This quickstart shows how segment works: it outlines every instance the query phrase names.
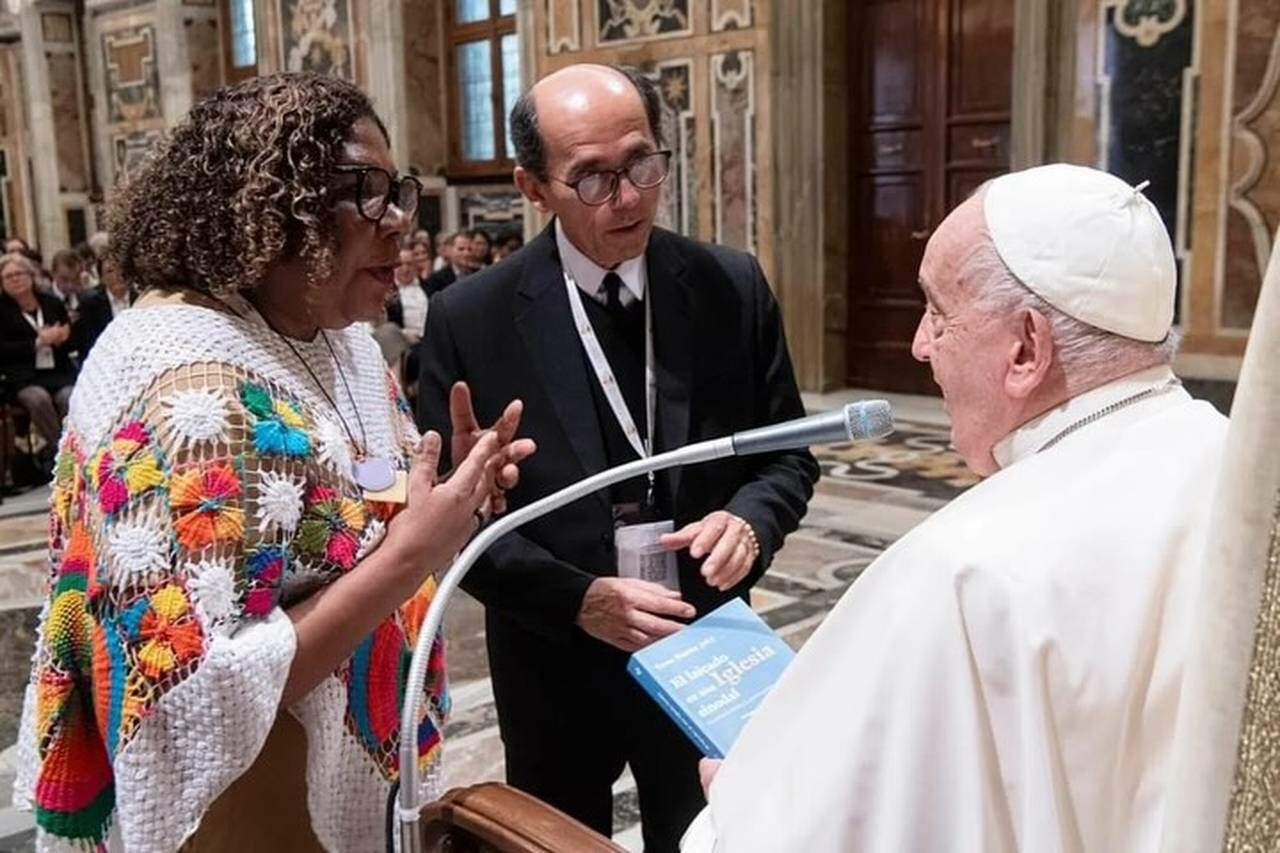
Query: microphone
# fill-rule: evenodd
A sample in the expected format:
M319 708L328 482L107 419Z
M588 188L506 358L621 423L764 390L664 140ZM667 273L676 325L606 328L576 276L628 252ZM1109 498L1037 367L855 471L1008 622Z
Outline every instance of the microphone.
M880 438L892 433L894 425L889 402L882 400L871 400L845 405L842 409L737 433L732 436L734 455L744 455L771 452L815 445Z
M847 404L842 409L739 432L727 437L705 441L626 463L590 476L508 514L484 527L460 553L442 577L420 628L406 684L401 719L399 757L400 780L397 810L401 853L421 853L417 824L422 804L418 803L417 737L403 735L417 731L417 717L431 646L442 623L446 603L472 565L496 540L525 523L575 501L591 492L650 472L733 456L743 456L818 445L879 438L893 431L892 409L886 400L873 400ZM433 719L438 733L443 747L443 727Z

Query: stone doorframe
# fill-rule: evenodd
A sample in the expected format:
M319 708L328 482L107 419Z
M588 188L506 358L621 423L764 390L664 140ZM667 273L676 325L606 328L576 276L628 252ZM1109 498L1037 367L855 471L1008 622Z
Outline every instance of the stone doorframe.
M844 385L847 317L847 266L856 247L848 246L848 120L843 108L847 100L847 0L819 0L813 3L771 3L771 77L773 116L770 130L774 167L774 288L781 307L799 384L803 390L824 391ZM1018 169L1064 157L1073 100L1078 0L1016 0L1012 114L1012 165Z

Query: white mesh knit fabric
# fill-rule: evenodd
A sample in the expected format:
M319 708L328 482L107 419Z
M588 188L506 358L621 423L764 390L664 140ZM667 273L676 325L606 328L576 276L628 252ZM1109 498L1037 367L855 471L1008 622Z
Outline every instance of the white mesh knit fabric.
M364 501L350 474L350 460L362 449L405 469L417 437L398 389L371 337L354 327L290 347L245 301L235 299L230 314L185 303L144 307L121 315L99 339L76 387L60 452L51 504L50 586L23 715L16 803L36 810L40 850L95 846L114 822L128 851L174 850L195 831L205 810L255 759L271 729L294 652L295 634L282 606L350 570L381 540L394 507ZM415 597L382 622L343 665L291 710L307 730L309 805L315 836L331 851L380 850L385 802L396 771L401 678L434 586L429 579ZM439 735L425 716L416 733L428 797L438 793ZM428 676L427 697L438 715L448 709L439 643Z

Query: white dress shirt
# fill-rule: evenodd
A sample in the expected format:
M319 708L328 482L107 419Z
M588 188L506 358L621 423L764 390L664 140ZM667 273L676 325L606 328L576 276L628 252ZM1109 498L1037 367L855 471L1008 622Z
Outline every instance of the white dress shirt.
M572 277L581 291L601 304L607 304L607 294L603 286L603 280L610 271L617 273L624 285L619 291L619 300L624 307L643 300L647 283L647 267L644 254L621 262L611 270L601 267L576 247L565 234L558 218L555 223L557 244L562 266Z
M423 334L428 308L428 302L427 295L415 278L406 284L397 283L399 297L403 312L403 330L407 338L412 342L420 340Z

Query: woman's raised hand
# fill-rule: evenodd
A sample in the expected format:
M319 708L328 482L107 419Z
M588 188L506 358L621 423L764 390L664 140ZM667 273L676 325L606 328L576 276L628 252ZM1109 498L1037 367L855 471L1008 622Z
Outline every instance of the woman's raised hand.
M489 511L498 515L506 510L505 492L517 485L519 477L518 464L537 449L532 439L515 439L522 412L523 402L517 399L508 404L499 418L490 429L498 434L500 444L504 447L505 456L498 469L490 496ZM470 452L476 443L488 431L481 428L475 414L468 385L464 382L457 382L451 388L449 401L451 424L451 454L455 465Z

